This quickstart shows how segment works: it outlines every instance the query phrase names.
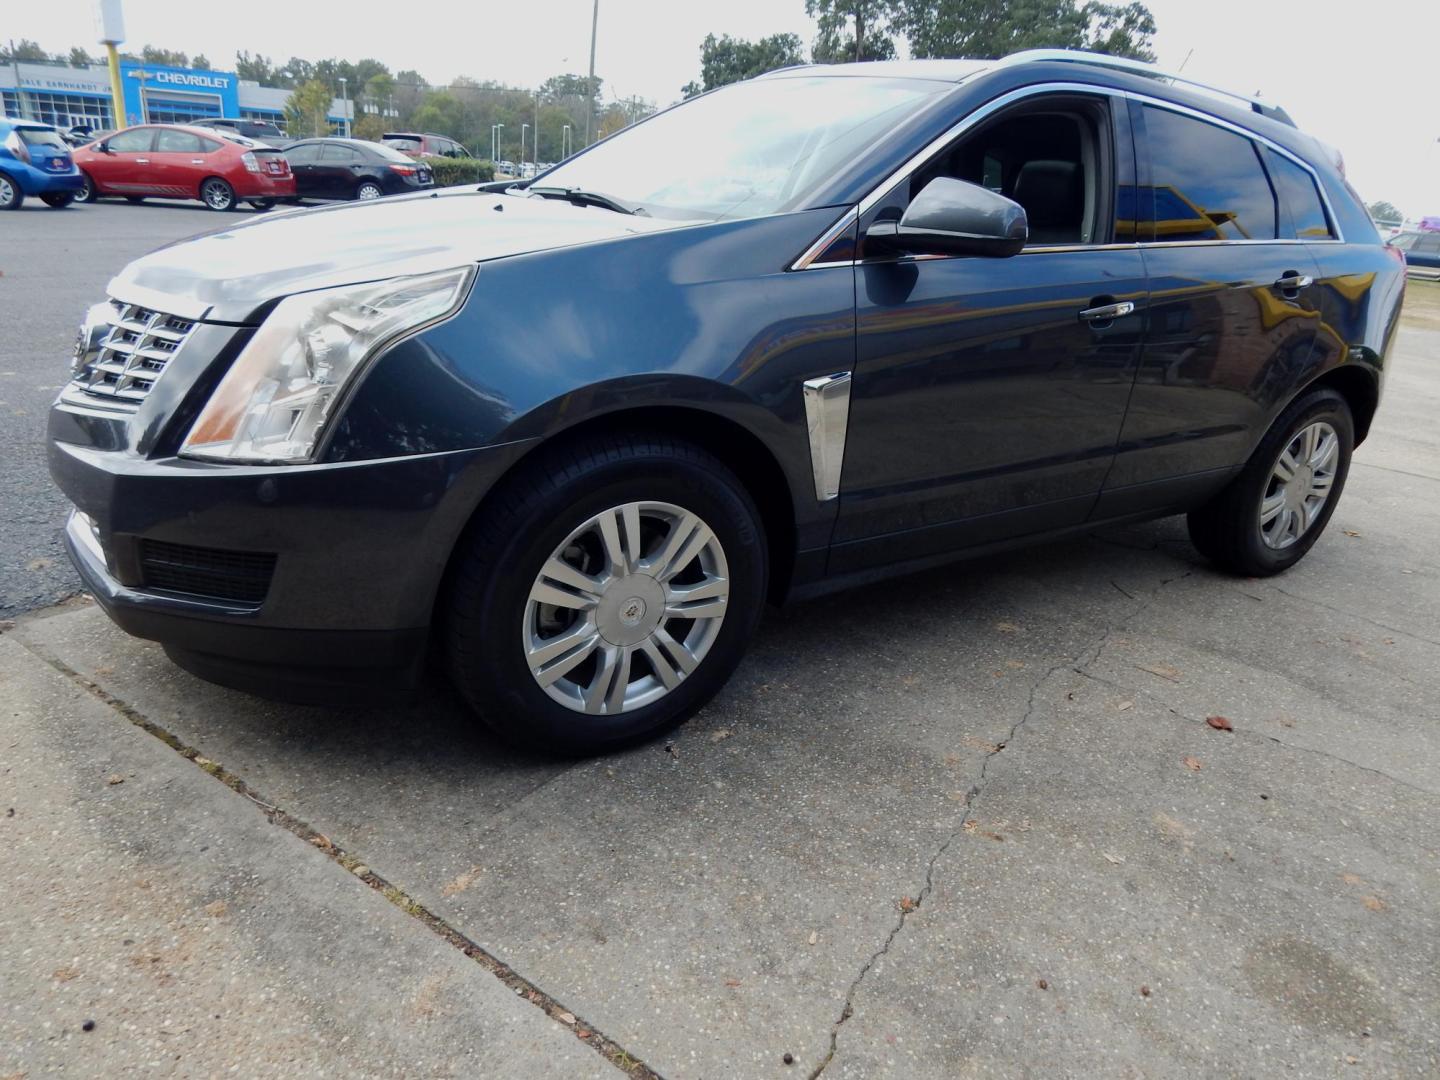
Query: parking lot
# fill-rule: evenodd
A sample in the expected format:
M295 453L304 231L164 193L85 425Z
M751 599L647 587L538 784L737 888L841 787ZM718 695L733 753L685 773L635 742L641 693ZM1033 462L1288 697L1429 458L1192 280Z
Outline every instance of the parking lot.
M55 540L66 504L43 477L43 411L62 380L75 320L125 261L166 240L251 218L169 206L99 205L61 212L30 208L3 221L0 289L10 326L0 341L4 521L0 596L16 620L0 637L0 826L10 901L0 919L0 1076L134 1071L389 1075L612 1075L615 1068L673 1076L1415 1076L1440 1072L1440 441L1440 285L1413 281L1381 409L1325 537L1295 570L1269 581L1226 578L1201 561L1174 519L957 565L768 615L751 655L719 697L669 740L598 760L562 763L516 754L486 736L437 677L413 707L345 711L278 705L208 685L175 669L157 647L124 636L76 588Z

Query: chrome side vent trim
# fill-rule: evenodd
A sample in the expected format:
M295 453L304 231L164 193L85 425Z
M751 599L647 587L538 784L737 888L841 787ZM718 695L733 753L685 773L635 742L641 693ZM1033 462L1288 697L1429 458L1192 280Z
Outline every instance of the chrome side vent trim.
M802 385L816 497L820 501L834 500L839 493L848 421L852 373L847 371L808 380Z

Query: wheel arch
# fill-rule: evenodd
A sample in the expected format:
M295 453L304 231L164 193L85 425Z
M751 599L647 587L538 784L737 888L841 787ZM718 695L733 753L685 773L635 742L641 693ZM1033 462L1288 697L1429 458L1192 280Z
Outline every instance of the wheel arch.
M580 421L537 442L507 468L475 506L453 544L440 583L441 590L453 574L458 556L473 526L496 500L504 497L507 481L533 461L538 454L604 434L644 432L666 435L696 444L732 469L757 505L765 529L770 564L769 599L779 602L789 588L797 551L797 533L792 489L778 457L763 440L738 421L705 409L686 405L641 405L599 414Z
M1317 389L1332 389L1341 395L1350 407L1355 427L1355 446L1360 445L1368 435L1379 401L1379 374L1365 364L1351 362L1332 367L1305 385L1285 404L1285 408L1300 397Z

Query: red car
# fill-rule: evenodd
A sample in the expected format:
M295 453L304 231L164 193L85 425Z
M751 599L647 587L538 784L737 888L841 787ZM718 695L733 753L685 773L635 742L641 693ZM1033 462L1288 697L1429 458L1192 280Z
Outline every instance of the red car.
M86 182L76 198L85 203L103 196L122 196L137 203L147 196L200 200L213 211L235 210L239 201L247 201L259 209L269 209L278 199L295 197L295 179L282 151L247 138L192 126L142 125L120 131L75 150L73 157Z

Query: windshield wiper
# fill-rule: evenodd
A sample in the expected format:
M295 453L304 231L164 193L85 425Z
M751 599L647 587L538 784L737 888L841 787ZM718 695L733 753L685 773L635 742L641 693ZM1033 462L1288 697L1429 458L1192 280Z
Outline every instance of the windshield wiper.
M643 207L604 193L575 187L532 186L525 189L530 193L547 198L565 199L575 205L592 205L629 215L648 216Z

